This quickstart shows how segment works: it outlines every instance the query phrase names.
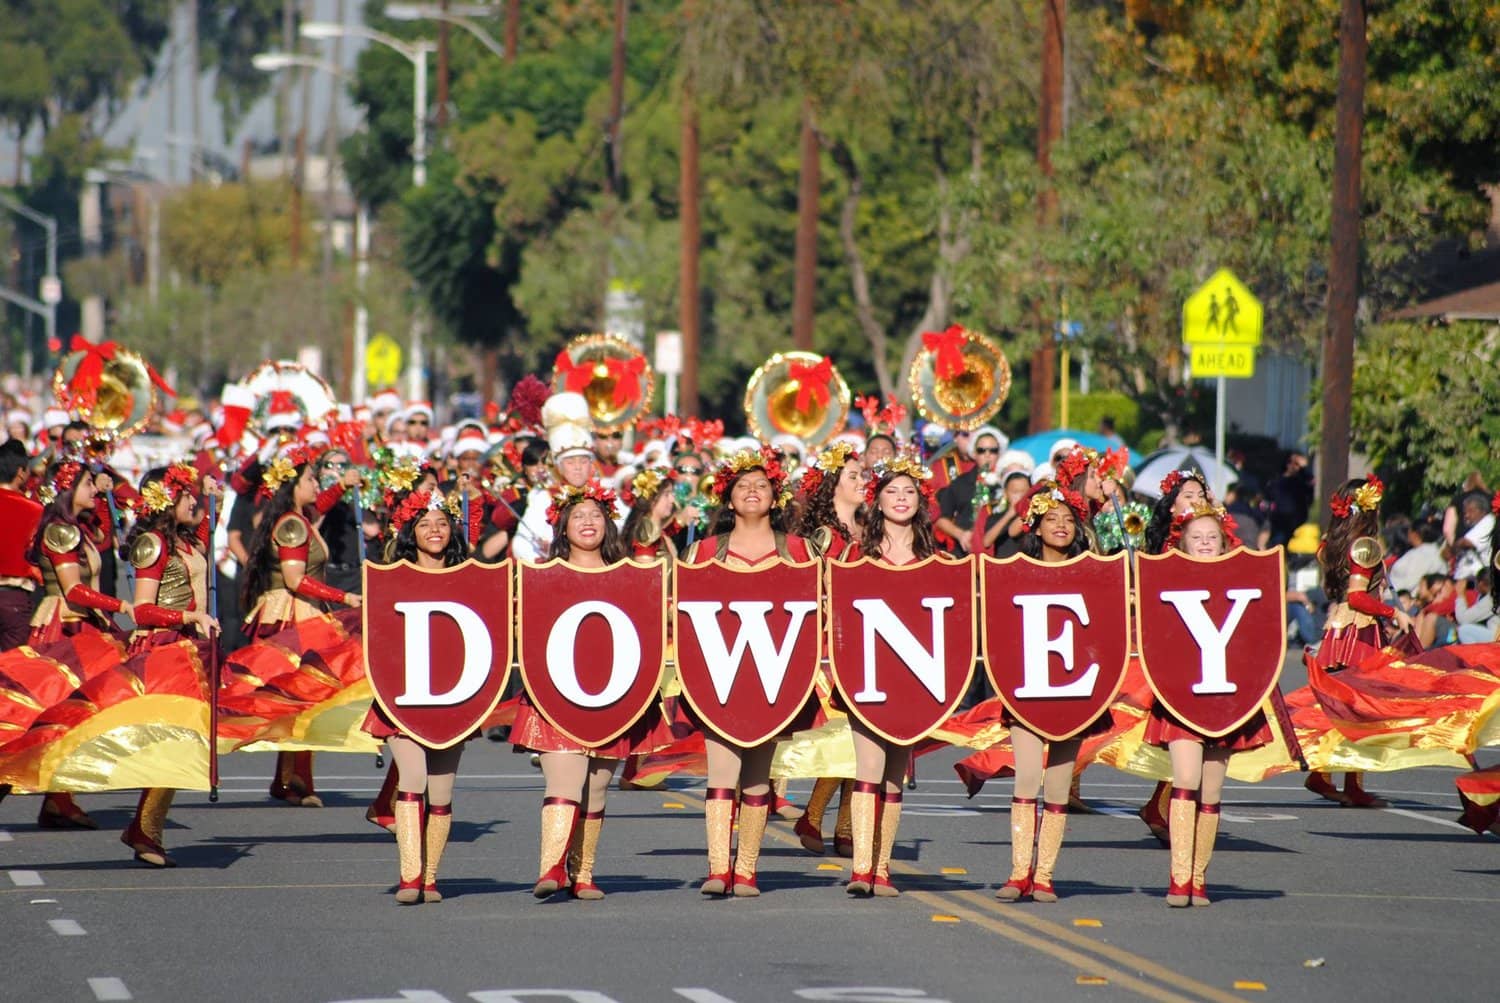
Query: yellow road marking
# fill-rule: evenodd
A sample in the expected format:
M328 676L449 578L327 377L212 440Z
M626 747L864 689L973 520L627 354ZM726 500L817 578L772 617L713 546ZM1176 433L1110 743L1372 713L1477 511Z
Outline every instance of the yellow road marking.
M1256 981L1236 980L1233 985L1234 990L1247 991L1257 991L1262 992L1266 991L1266 984Z
M961 921L957 916L945 914L935 914L931 917L931 921L935 923L958 923Z
M1102 927L1102 921L1092 918L1077 918L1073 920L1074 927L1092 927L1097 928Z
M968 872L966 868L958 867L940 867L940 873L946 875L966 875Z
M683 809L687 806L681 802L664 802L661 806L665 809Z
M841 871L844 869L841 865L834 863L825 863L827 862L818 864L817 869L821 871Z
M1079 985L1107 985L1109 980L1101 976L1087 975L1080 975L1075 978L1075 983Z

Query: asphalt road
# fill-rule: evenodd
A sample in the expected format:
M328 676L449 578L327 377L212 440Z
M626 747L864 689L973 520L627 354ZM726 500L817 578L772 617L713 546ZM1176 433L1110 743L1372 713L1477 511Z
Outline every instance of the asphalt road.
M220 804L199 793L180 793L166 837L181 867L159 872L135 863L117 838L135 804L131 791L82 797L103 832L44 832L35 828L35 797L0 802L0 916L7 956L0 1000L328 1001L355 1000L606 1003L795 1001L1188 1000L1494 1000L1500 991L1500 962L1493 945L1500 904L1500 839L1459 828L1451 771L1425 770L1370 777L1369 788L1394 799L1390 810L1351 810L1312 798L1294 774L1227 790L1222 831L1209 875L1212 909L1169 910L1163 902L1169 859L1133 815L1150 785L1099 766L1085 774L1084 795L1104 813L1072 817L1056 874L1061 903L998 904L991 896L1008 872L1008 781L996 782L970 801L950 770L956 753L927 756L905 808L893 869L900 899L849 901L842 890L846 861L806 855L785 822L772 822L761 864L762 898L706 901L695 890L706 870L699 781L685 780L665 792L611 792L596 878L609 895L601 902L535 901L541 777L506 745L472 742L462 764L453 838L442 867L443 904L399 908L391 897L397 872L394 840L361 817L381 777L370 757L319 756L323 810L274 805L265 795L270 755L228 756Z

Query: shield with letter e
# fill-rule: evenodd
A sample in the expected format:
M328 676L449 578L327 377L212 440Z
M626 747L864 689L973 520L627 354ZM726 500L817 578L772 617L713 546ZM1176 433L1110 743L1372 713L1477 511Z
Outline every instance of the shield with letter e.
M718 560L702 565L679 564L675 569L677 668L684 696L701 719L728 742L748 749L776 737L795 720L814 690L821 651L820 576L817 563L794 564L779 560L750 569L729 566Z
M867 560L854 563L830 562L831 664L833 680L849 712L876 734L897 744L911 744L926 736L949 716L967 691L977 653L973 558L950 560L934 556L917 564L899 567Z
M577 744L591 748L612 742L634 725L657 699L666 658L666 573L663 563L641 564L625 561L600 569L583 569L556 560L540 565L520 563L518 614L519 665L523 684L534 707L548 722Z
M988 678L1007 709L1027 729L1051 741L1065 740L1081 732L1109 708L1124 682L1129 656L1130 636L1127 556L1124 552L1108 557L1087 553L1061 563L1044 563L1022 555L1002 560L983 557L980 586L983 605L983 650Z
M1285 650L1285 572L1281 550L1255 551L1239 548L1219 558L1195 559L1176 551L1160 555L1137 555L1137 616L1142 667L1155 696L1172 715L1209 738L1226 735L1250 720L1277 684Z
M468 561L448 569L422 569L408 562L391 565L364 565L363 637L367 674L376 703L398 729L423 745L442 750L468 738L493 711L504 695L511 661L511 566L508 561L494 566Z

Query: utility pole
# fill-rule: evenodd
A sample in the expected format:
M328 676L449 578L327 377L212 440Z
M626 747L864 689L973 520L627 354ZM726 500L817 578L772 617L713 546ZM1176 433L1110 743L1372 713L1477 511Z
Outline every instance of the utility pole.
M303 187L306 153L306 127L298 129L295 140L295 168L290 195L290 260L293 270L300 265L302 246L303 212Z
M1319 497L1326 500L1348 476L1354 343L1359 290L1360 220L1362 141L1367 44L1365 0L1342 0L1340 27L1340 56L1336 110L1327 330L1324 337L1322 363L1323 411L1317 487Z
M792 330L794 348L805 351L812 351L815 310L817 251L817 230L819 214L820 176L820 150L814 122L811 98L804 97L802 113L798 194L798 214L795 238L794 267L794 288Z
M191 142L189 150L189 184L193 183L201 173L203 162L202 154L203 144L201 114L198 3L190 2L186 4L187 14L187 46L188 52Z
M450 26L446 18L449 6L449 0L441 0L439 5L444 17L439 19L437 40L436 125L439 130L443 129L447 124L449 96L449 41Z
M682 340L682 364L679 414L696 417L699 409L698 362L700 334L700 202L699 131L693 68L690 62L685 76L682 98L682 123L680 161L680 199L681 225L679 326ZM684 9L685 18L690 19L695 15L695 4L689 0Z
M1057 194L1050 184L1053 173L1051 148L1061 137L1063 129L1063 67L1066 0L1043 0L1041 76L1037 162L1044 179L1038 198L1038 219L1043 228L1055 225L1058 212ZM1030 402L1029 431L1034 434L1052 427L1053 384L1056 380L1056 354L1049 307L1042 307L1037 325L1043 330L1041 343L1033 354L1030 367Z
M517 55L518 49L520 14L520 0L507 0L504 40L505 59L507 63L514 63Z
M164 142L165 166L165 176L168 184L176 184L176 145L171 138L176 135L176 121L177 89L176 85L178 48L176 42L177 18L175 6L169 21L169 34L167 46L166 91L166 137Z
M336 191L336 177L335 164L338 159L339 117L339 88L335 79L330 80L328 108L325 124L324 143L324 231L322 245L322 273L326 281L332 272L334 248L333 243ZM342 35L337 35L332 41L331 61L335 67L342 68ZM346 11L345 0L338 0L336 7L336 22L343 25Z
M278 81L277 112L280 137L281 174L284 179L290 177L292 137L290 97L291 79L290 74L282 74ZM300 50L295 24L295 12L296 0L284 0L282 24L282 52L294 53Z
M610 106L607 132L608 142L608 168L606 182L608 193L618 198L623 196L623 167L621 159L622 147L621 129L623 113L623 94L625 78L627 0L615 0L614 27L610 84L611 88Z

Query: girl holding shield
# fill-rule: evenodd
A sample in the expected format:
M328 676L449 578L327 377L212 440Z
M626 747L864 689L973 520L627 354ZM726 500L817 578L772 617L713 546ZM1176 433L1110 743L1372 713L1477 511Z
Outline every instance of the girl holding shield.
M776 743L771 740L743 750L705 726L704 733L708 764L708 787L705 798L705 819L710 873L700 889L704 895L759 896L755 873L771 801L770 770ZM732 566L751 568L779 559L799 563L813 559L805 539L785 533L782 519L790 498L786 475L774 453L765 448L738 452L720 463L710 493L719 506L710 536L696 543L687 562L704 565L716 559ZM730 852L736 786L740 792L738 852L731 873ZM793 729L810 726L817 703L809 701L804 718L792 724Z
M442 896L434 881L451 830L453 794L463 743L444 749L432 749L398 730L375 702L363 722L364 731L387 742L396 774L396 792L393 814L399 858L399 882L395 900L402 905L442 902ZM405 561L425 570L455 567L468 557L468 548L455 511L457 502L436 491L414 490L393 506L389 526L395 535L386 556L391 563Z
M1171 907L1209 906L1204 879L1218 831L1222 790L1231 753L1265 746L1274 740L1265 713L1258 711L1250 720L1225 736L1204 737L1170 714L1158 701L1153 704L1145 734L1145 742L1168 749L1172 771L1172 786L1168 820L1171 869L1167 902ZM1195 559L1211 560L1239 546L1234 519L1223 509L1209 504L1201 500L1173 518L1166 542L1167 549L1176 549Z

